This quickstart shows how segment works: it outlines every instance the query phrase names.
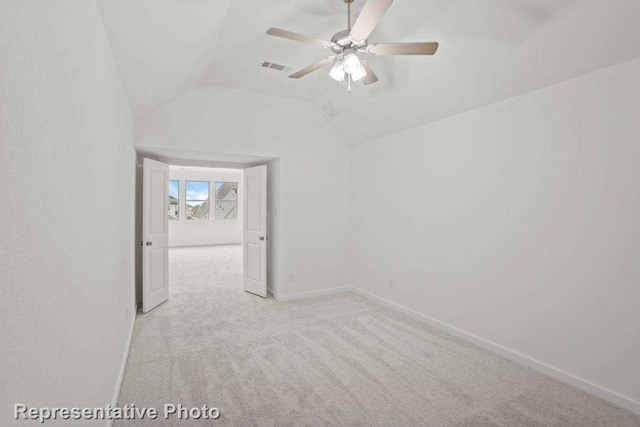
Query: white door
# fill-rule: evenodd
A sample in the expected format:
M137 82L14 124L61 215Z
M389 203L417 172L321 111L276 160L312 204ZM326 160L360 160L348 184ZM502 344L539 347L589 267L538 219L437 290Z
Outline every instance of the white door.
M244 226L243 230L244 270L243 274L244 290L263 297L267 297L267 165L244 169Z
M146 313L169 299L168 270L168 165L144 158L143 186L143 239L142 243L143 261L143 284L142 301L143 313Z

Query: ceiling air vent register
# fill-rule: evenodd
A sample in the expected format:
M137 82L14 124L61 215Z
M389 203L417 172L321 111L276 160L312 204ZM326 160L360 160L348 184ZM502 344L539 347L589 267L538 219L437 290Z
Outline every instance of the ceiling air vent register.
M289 67L279 64L266 61L262 63L262 67L278 71L285 71L289 70Z
M330 102L326 102L321 106L323 110L328 117L332 118L340 114L339 112L334 105Z

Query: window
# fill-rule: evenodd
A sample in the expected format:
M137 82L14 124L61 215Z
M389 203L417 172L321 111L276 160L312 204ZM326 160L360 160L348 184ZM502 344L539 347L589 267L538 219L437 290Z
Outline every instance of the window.
M179 220L179 180L169 180L169 198L168 215L170 220Z
M238 219L238 182L216 182L216 187L215 200L216 204L215 215L215 219L220 220L234 220Z
M186 181L186 201L185 212L187 220L204 220L209 219L209 208L210 186L210 182L196 181Z

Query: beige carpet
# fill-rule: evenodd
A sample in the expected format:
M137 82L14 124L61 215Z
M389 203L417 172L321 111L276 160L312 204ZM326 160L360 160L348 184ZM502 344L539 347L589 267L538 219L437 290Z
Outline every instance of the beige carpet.
M147 315L138 315L119 402L120 406L134 403L139 407L161 407L165 402L199 407L204 404L220 408L222 415L218 421L118 421L115 425L336 426L506 426L640 426L640 417L581 391L437 330L409 317L350 293L287 303L252 296L241 290L241 246L171 249L170 254L171 299Z

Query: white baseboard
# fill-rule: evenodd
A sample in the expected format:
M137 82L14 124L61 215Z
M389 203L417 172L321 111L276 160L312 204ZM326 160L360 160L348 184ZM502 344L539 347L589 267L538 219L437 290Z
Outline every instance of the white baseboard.
M117 407L120 392L125 371L127 361L129 353L136 319L137 315L137 306L134 312L131 322L129 330L128 338L126 342L119 374L118 377L111 404L111 407ZM113 424L113 420L107 420L107 427L111 427Z
M282 302L298 300L341 293L353 291L353 288L349 286L343 286L345 287L340 287L320 290L282 295L273 292L273 296L277 301Z
M454 327L413 310L352 286L349 290L391 308L418 318L432 326L466 340L515 362L522 364L598 397L640 415L640 402L624 396L559 369L553 367L529 357Z

